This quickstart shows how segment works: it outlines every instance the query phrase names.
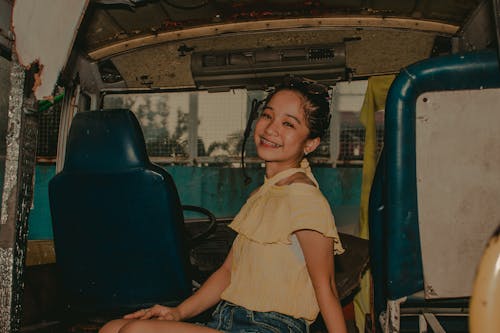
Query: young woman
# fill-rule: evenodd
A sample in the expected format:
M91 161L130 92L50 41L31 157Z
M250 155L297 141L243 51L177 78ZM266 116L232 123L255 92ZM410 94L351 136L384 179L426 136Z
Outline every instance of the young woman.
M253 193L230 225L238 234L224 263L202 286L196 293L174 308L156 305L148 309L143 309L108 323L101 329L101 333L215 332L290 332L297 333L308 332L309 324L314 322L320 310L329 333L346 333L346 328L335 284L333 255L343 252L328 202L321 193L305 157L319 146L321 137L329 127L328 94L326 88L310 81L294 77L287 77L282 85L269 95L255 127L254 135L258 156L264 160L266 176L264 184ZM210 322L203 325L181 322L199 314L218 303Z

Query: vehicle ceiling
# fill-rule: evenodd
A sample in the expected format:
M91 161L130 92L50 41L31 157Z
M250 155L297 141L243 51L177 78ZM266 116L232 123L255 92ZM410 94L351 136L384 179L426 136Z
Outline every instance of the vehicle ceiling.
M491 46L494 34L475 31L469 35L482 36L480 42L469 37L464 43L465 29L481 8L489 5L480 0L270 0L257 1L209 0L125 0L119 1L95 0L90 2L76 41L80 74L93 66L100 71L100 89L115 88L195 88L196 84L190 72L190 57L192 52L243 49L336 43L344 43L346 50L346 66L353 71L352 77L364 77L375 74L392 73L409 64L433 55L451 52L453 37L460 36L463 50ZM91 78L84 75L82 79L90 84Z

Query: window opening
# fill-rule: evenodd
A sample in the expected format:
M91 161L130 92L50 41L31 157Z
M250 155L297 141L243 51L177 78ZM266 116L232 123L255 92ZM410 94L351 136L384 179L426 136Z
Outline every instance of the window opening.
M38 126L39 130L37 144L37 158L38 162L54 162L57 154L57 148L59 125L61 113L62 103L56 103L47 110L39 113Z
M104 96L103 103L104 108L128 108L135 113L144 132L148 153L153 161L164 164L217 165L227 167L240 167L240 154L246 122L250 113L253 99L261 100L268 94L263 90L254 90L236 89L226 92L209 93L205 91L120 94L109 94ZM333 113L331 129L318 148L309 158L313 165L361 166L363 159L363 149L365 137L365 129L358 119L366 89L366 81L353 81L349 82L339 82L332 90L332 107ZM61 103L57 103L48 110L40 113L37 155L39 162L53 162L56 155ZM245 162L249 167L262 164L256 153L252 129L245 151ZM377 139L377 149L381 150L383 143L383 111L376 113Z
M365 134L365 129L360 120L360 113L363 103L367 85L367 80L362 81L340 82L334 88L333 106L334 118L337 123L334 126L336 134L334 137L338 138L337 149L337 159L336 164L339 166L362 166L364 156ZM384 110L379 110L375 114L377 145L377 154L382 149L384 132Z

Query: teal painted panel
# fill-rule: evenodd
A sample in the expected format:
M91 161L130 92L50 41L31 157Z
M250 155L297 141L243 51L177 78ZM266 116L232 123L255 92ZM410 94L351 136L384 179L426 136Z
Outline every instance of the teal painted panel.
M245 202L251 192L260 184L264 174L262 169L252 169L247 172L253 180L247 187L243 184L242 169L213 167L192 167L170 166L165 168L173 177L178 189L179 194L182 204L186 204L204 207L211 211L216 217L227 217L234 216Z
M359 206L360 202L362 178L362 168L328 168L322 167L320 168L312 168L313 173L317 179L321 190L329 202L334 211L336 207L343 206Z
M251 192L263 182L264 169L248 169L247 172L253 181L247 186L244 185L241 169L235 168L207 167L164 166L172 176L176 184L182 204L200 206L209 210L219 217L233 217L245 202ZM313 168L313 172L318 180L322 191L328 200L333 211L351 207L356 211L360 201L361 181L361 168ZM29 217L29 239L53 239L48 196L48 183L55 174L55 165L37 165L35 173L35 182L34 205ZM197 217L194 215L186 214L186 218ZM342 221L337 221L337 224L342 224Z
M48 183L55 174L55 165L37 165L35 171L35 185L33 206L30 212L29 217L28 239L33 240L40 240L53 239L48 193Z

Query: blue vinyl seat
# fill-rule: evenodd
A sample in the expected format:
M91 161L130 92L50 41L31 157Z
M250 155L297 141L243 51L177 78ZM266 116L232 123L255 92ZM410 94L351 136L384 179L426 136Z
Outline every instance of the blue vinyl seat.
M404 68L392 84L387 97L385 112L385 126L384 149L377 165L370 196L369 216L370 240L370 261L374 290L374 316L381 321L379 328L386 332L425 331L428 324L435 332L466 332L469 297L439 297L426 279L430 274L437 275L437 270L430 270L422 255L425 250L432 255L426 257L444 258L444 252L422 247L423 231L428 235L437 232L425 229L422 223L422 208L419 204L418 194L422 179L416 177L422 170L417 168L417 137L416 122L426 122L416 116L417 99L425 93L448 92L459 90L480 90L500 87L500 76L496 51L483 51L432 58ZM462 265L463 272L474 270L474 266L464 264L468 248L462 249L464 261L451 264ZM454 169L463 165L464 153L459 149ZM440 276L440 280L451 283L458 278L454 276ZM450 222L434 218L432 228ZM435 179L434 193L441 186L443 179ZM452 226L448 233L460 234L458 226ZM443 251L459 252L460 248L453 246ZM442 244L450 235L438 234ZM444 136L435 137L435 142L446 140ZM462 179L471 179L471 174L464 174ZM443 206L441 210L454 212L450 208ZM478 194L469 192L463 196L473 196ZM471 221L469 225L479 225L478 221ZM457 129L454 135L463 136ZM431 197L432 191L422 194ZM421 103L427 102L427 98L421 98ZM463 234L467 238L472 234ZM455 110L450 110L452 116ZM437 108L434 104L427 104Z
M142 130L133 113L128 110L89 111L77 113L73 120L68 139L64 167L49 183L49 196L53 227L57 265L61 282L61 288L67 310L80 313L124 312L155 303L175 304L191 294L191 280L189 272L188 252L185 243L182 209L175 185L170 175L162 168L151 163L147 155Z

